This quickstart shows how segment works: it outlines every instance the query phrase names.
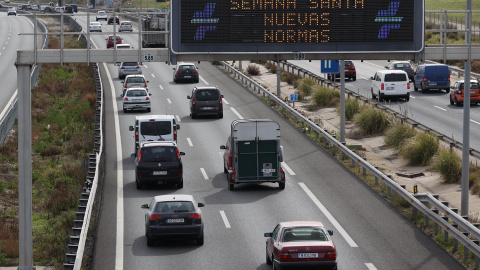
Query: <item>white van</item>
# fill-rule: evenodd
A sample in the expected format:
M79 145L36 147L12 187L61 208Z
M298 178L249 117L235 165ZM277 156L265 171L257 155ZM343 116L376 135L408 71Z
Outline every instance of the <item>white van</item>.
M410 84L409 80L408 75L405 71L401 70L380 70L376 72L374 77L371 77L372 83L371 90L372 98L377 98L380 102L387 98L403 98L409 101L410 91Z
M135 126L129 126L129 131L135 131L135 154L139 146L143 143L149 141L172 141L177 142L177 132L180 128L180 124L176 124L175 117L172 115L145 115L141 116L136 116Z

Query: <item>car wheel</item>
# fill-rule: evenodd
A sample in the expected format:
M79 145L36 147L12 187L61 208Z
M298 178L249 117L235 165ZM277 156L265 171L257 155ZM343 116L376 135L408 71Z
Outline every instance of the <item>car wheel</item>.
M353 76L352 79L354 81L356 81L356 76Z
M147 112L151 112L151 108L147 108Z
M450 105L454 105L454 102L451 96L451 94L449 99L450 101Z
M279 182L279 188L282 190L286 189L285 188L285 182Z
M223 118L223 113L219 113L218 116L218 118Z
M424 93L426 92L426 90L423 85L424 84L419 85L421 86L421 92Z
M451 91L449 90L451 89L447 88L445 89L446 93L449 93Z
M154 244L154 240L151 238L147 237L147 246L153 246Z
M458 108L459 107L462 105L460 102L459 103L456 97L455 98L455 104Z
M127 113L127 109L123 109L123 112L126 113Z
M266 263L267 265L271 265L272 263L272 261L268 255L268 250L266 250Z
M177 189L182 189L183 187L183 180L182 178L181 182L177 183L176 185Z
M418 91L418 87L417 89L415 82L414 84L414 91Z
M373 88L371 90L372 99L376 99L376 96L374 95Z
M410 97L409 93L408 93L405 98L408 103Z
M141 188L142 190L142 184L140 183L136 180L135 183L136 181L136 189L140 190Z
M198 246L199 245L203 245L204 243L204 235L201 236L201 237L196 240Z
M229 183L229 190L232 191L234 190L234 183Z
M379 102L383 102L384 100L384 95L381 93L379 93L378 96L378 100Z
M192 112L191 117L192 119L196 119L197 118L197 114L193 113Z
M224 173L228 173L228 169L224 166Z

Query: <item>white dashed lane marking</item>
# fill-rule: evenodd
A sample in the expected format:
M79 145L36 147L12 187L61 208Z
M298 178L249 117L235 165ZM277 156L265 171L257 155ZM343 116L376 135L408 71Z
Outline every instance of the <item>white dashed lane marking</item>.
M369 270L377 270L377 268L371 263L365 263L365 264Z
M179 116L177 115L175 115L176 118L178 122L181 122L181 120Z
M172 103L170 99L168 98L167 97L167 101L170 105Z
M206 180L208 180L209 179L207 174L204 168L200 168L201 171L203 176L205 179Z
M163 90L163 86L161 85L159 85L159 87L162 91Z
M228 220L224 211L222 210L219 211L224 223L226 228L231 228L230 224Z
M292 175L296 175L291 169L285 162L281 162L282 167L291 175L294 176Z
M448 111L447 110L438 106L434 106L436 108L444 111Z
M234 113L235 114L236 114L239 119L244 119L234 108L230 108Z
M187 138L187 141L190 147L191 146L192 147L193 146L192 142L190 138Z
M209 84L205 79L202 78L204 77L199 76L200 80L206 85L210 85Z
M224 98L222 98L222 102L228 105L229 105L229 102Z

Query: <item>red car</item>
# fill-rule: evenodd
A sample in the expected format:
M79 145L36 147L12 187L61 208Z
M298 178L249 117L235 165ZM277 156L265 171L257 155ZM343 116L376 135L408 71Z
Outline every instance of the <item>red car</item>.
M106 39L106 46L107 48L111 48L114 47L114 44L121 44L123 43L123 39L119 36L116 36L116 42L114 41L114 37L115 36L111 35L107 38Z
M451 87L450 96L450 104L453 105L460 106L463 104L464 98L464 80L463 80L456 82L454 86ZM474 80L470 80L470 103L480 104L480 87L478 81Z
M349 79L353 81L356 81L356 70L353 61L345 60L345 79ZM340 74L338 73L339 74L328 73L327 76L328 80L332 80L332 82L335 76L335 79L340 79Z
M336 248L332 239L333 231L325 229L321 222L311 221L294 221L290 222L280 222L275 228L272 233L265 233L264 236L268 238L266 242L266 263L270 265L273 263L273 269L281 270L286 269L337 269L337 263Z

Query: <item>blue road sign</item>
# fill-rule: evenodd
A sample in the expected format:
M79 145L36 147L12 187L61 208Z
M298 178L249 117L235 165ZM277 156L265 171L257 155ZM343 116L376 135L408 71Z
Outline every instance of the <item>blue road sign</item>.
M337 60L321 60L321 72L324 73L339 73L339 61Z
M293 101L298 101L298 94L290 94L290 100Z

